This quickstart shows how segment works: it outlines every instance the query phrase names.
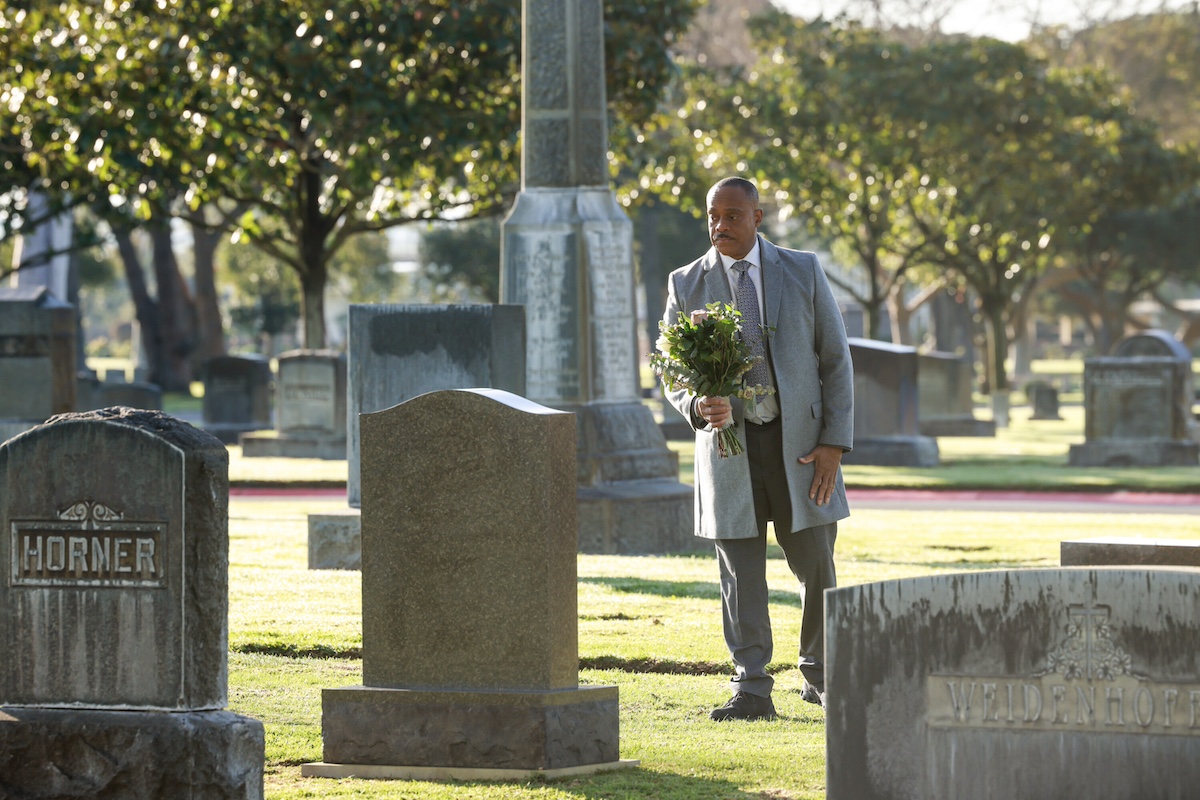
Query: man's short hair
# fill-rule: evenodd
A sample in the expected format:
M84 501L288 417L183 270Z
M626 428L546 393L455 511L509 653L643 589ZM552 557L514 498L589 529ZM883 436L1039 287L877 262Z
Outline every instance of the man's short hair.
M706 198L710 198L719 190L727 186L736 186L742 189L751 200L756 209L759 205L759 196L757 188L753 182L748 179L738 176L732 176L723 178L715 183L710 189Z

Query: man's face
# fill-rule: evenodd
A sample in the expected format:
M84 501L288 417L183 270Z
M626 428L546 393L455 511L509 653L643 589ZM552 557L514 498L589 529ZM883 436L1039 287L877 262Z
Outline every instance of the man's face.
M762 217L762 210L755 207L747 193L740 186L728 184L709 194L708 215L710 240L717 251L724 255L739 259L748 254L753 247Z

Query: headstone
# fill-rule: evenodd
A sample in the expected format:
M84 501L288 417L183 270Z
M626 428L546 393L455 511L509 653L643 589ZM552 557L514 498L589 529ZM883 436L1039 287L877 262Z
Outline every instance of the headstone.
M1102 537L1060 542L1060 565L1065 566L1155 566L1200 567L1200 541L1191 540L1117 537Z
M93 387L94 408L104 408L121 406L146 410L162 410L162 388L156 384L143 381L121 382L112 382L104 381Z
M603 0L523 0L522 125L522 187L502 228L501 296L504 302L525 305L527 329L527 396L537 403L580 413L579 488L580 545L587 552L665 552L694 549L692 488L678 481L678 462L639 394L632 225L608 186ZM639 468L614 477L610 464L622 458Z
M1078 568L961 573L866 584L826 592L827 795L830 800L935 800L1087 797L1094 800L1191 797L1200 781L1200 595L1200 570Z
M1073 466L1188 466L1200 463L1200 445L1191 436L1191 399L1185 396L1185 387L1190 385L1190 362L1170 357L1149 356L1092 358L1085 361L1084 382L1085 443L1070 446L1068 461Z
M347 452L347 373L346 360L340 353L324 350L296 350L278 356L275 384L275 431L244 433L239 438L243 457L281 457L344 460Z
M272 374L269 361L260 355L246 356L229 355L212 358L205 363L203 373L204 394L203 403L203 428L227 444L236 444L241 433L271 428L271 404Z
M1037 420L1061 420L1058 389L1044 381L1031 381L1025 385L1025 393L1033 411L1030 419Z
M160 798L168 786L171 798L262 798L264 734L261 722L227 711L228 454L216 438L159 412L112 408L59 416L0 446L0 557L7 577L0 585L0 794L29 798L96 797Z
M918 411L918 431L924 436L995 436L995 426L992 421L975 419L973 398L974 366L966 358L947 352L925 352L917 355Z
M1188 434L1191 439L1200 442L1200 424L1192 413L1192 408L1196 398L1192 365L1192 355L1186 346L1167 331L1158 329L1148 329L1125 337L1114 345L1112 355L1116 357L1136 358L1147 357L1158 357L1169 358L1177 362L1179 374L1178 379L1179 403L1188 423Z
M939 463L937 440L919 431L918 357L915 348L866 339L850 338L849 343L854 372L854 449L844 455L842 464L931 467Z
M475 387L492 387L522 395L526 389L524 311L520 307L505 305L423 305L353 304L349 310L347 434L348 483L347 490L349 509L309 515L309 569L358 569L360 564L360 528L361 486L359 414L377 412L431 391Z
M362 415L363 685L322 691L323 763L303 766L307 776L479 779L556 775L630 765L619 760L618 687L578 685L577 562L574 417L500 390L477 389L428 393L390 409Z
M76 319L73 307L58 299L44 286L14 288L0 287L0 442L45 421L52 415L74 411L76 387L75 343Z

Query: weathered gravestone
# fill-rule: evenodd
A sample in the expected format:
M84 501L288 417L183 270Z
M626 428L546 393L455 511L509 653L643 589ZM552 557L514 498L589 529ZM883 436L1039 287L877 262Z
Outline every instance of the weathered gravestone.
M509 305L422 305L352 304L349 311L347 431L348 509L331 513L314 514L309 516L309 568L358 569L361 559L360 526L361 489L359 414L380 411L431 391L477 387L497 388L520 395L525 391L525 336L523 308Z
M224 710L227 698L228 460L226 449L214 437L159 412L115 408L60 416L0 446L0 561L6 574L0 594L0 796L28 798L262 798L264 734L261 722Z
M269 360L260 356L231 356L214 357L205 363L203 371L204 394L202 407L204 429L227 444L236 443L241 433L271 428L271 398L272 376Z
M1036 420L1061 420L1059 394L1057 388L1044 381L1031 381L1025 385L1025 393L1033 411L1029 419Z
M322 698L323 763L303 766L308 776L482 779L561 774L627 765L618 758L618 687L578 685L575 462L575 422L573 414L552 410L500 390L481 389L429 393L390 409L362 416L363 686L325 689Z
M242 434L239 438L243 457L281 457L341 460L346 458L347 390L347 370L345 358L337 352L318 350L297 350L278 356L275 384L275 430Z
M991 800L1178 798L1192 797L1200 780L1200 586L1200 570L1074 568L963 573L867 584L831 590L826 594L827 788L829 800Z
M1153 356L1091 358L1085 361L1084 383L1085 443L1070 446L1069 463L1073 466L1136 466L1195 465L1200 462L1200 445L1190 435L1192 420L1189 390L1191 383L1190 361L1172 357Z
M858 465L903 466L929 467L938 465L939 459L936 439L921 434L918 423L918 361L915 348L866 339L850 338L849 343L854 369L854 449L843 456L843 463Z
M995 436L995 424L989 420L975 419L972 393L974 378L973 364L966 357L937 351L917 354L918 416L918 429L920 434L927 436Z
M0 442L45 421L52 415L73 411L75 406L76 378L75 340L77 327L74 307L57 299L44 285L15 288L0 287Z

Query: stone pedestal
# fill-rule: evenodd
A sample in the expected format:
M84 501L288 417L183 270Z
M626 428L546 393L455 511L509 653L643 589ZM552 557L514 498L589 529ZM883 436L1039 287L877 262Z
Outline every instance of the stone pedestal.
M260 721L223 710L175 713L0 707L0 796L30 800L60 800L64 798L175 800L261 800L263 796L264 727Z
M361 511L355 507L330 512L310 514L308 518L308 569L360 569L362 561L361 538Z
M360 687L325 689L322 694L323 765L304 765L305 775L344 776L348 769L335 770L333 765L351 765L350 774L360 765L394 766L394 754L404 753L404 767L548 771L618 762L618 690L614 685L535 691L467 691L421 690Z

